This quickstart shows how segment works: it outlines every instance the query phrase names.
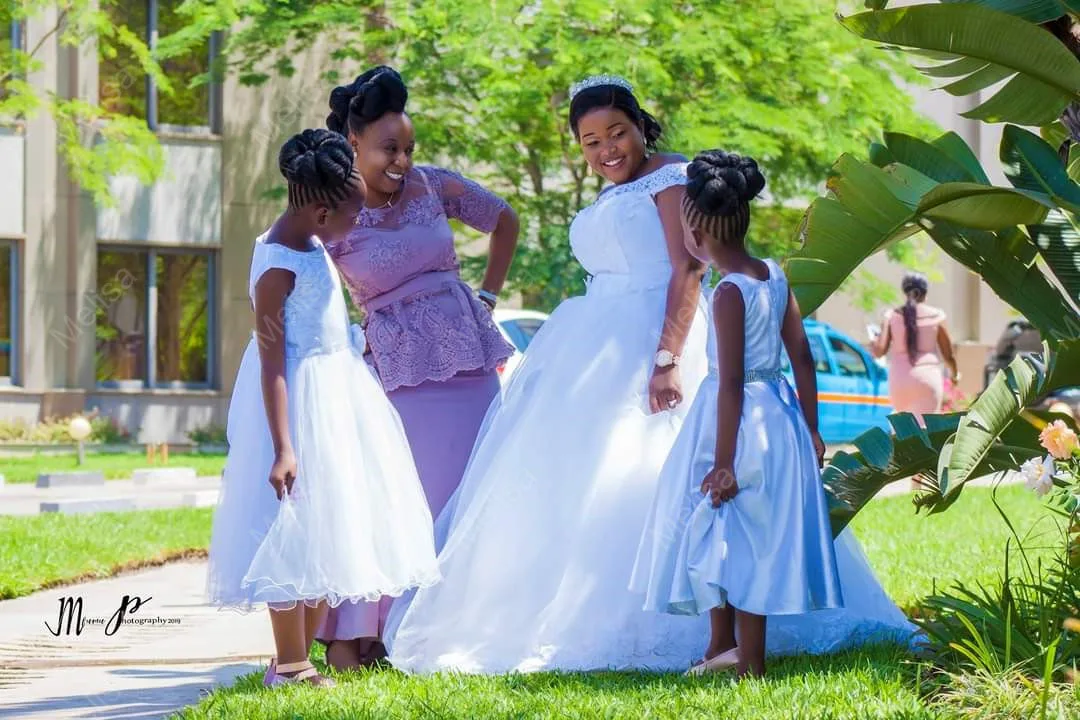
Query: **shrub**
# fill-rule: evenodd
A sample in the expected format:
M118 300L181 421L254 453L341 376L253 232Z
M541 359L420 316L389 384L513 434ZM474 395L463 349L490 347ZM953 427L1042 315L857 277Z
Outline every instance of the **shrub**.
M212 423L191 430L188 434L188 439L195 444L227 445L227 441L226 428L220 425Z
M24 420L0 421L0 442L38 444L67 444L73 442L67 428L73 416L60 418L51 418L37 423L29 423ZM130 431L113 418L103 415L96 409L84 416L90 421L92 431L88 441L96 443L117 444L129 442L131 438Z

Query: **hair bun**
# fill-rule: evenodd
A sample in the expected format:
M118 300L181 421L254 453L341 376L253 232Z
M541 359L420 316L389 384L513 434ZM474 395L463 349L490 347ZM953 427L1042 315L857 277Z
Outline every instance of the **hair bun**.
M279 169L288 182L315 188L343 186L348 180L353 168L353 154L347 140L339 134L330 130L318 129L307 129L287 140L279 154Z
M351 116L354 129L375 121L388 112L403 113L409 96L406 86L399 72L387 66L377 66L358 76L351 84L335 87L330 94L329 104L331 112L326 121L327 127L332 131L347 136Z
M907 272L902 280L901 289L906 295L915 292L924 294L928 292L928 279L924 274L916 272Z
M701 213L708 216L725 216L734 214L742 204L750 202L759 195L766 185L766 180L754 159L719 150L712 150L698 154L687 168L687 194Z

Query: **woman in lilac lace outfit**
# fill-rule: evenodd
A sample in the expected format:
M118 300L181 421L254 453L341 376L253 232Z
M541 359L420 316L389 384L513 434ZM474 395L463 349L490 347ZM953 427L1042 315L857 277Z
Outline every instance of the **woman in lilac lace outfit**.
M356 304L366 312L366 335L370 358L387 393L402 419L432 515L436 517L459 484L486 410L499 391L497 368L514 351L495 327L491 314L513 257L519 227L516 215L505 201L473 182L442 168L412 166L414 132L405 109L407 90L398 72L381 65L360 75L352 84L333 89L327 127L348 137L356 152L356 163L368 187L367 204L348 239L327 247ZM377 603L344 605L330 614L319 638L328 643L327 660L338 668L368 663L386 654L380 639L392 598L386 597ZM480 292L474 293L460 278L450 218L492 235L489 262Z

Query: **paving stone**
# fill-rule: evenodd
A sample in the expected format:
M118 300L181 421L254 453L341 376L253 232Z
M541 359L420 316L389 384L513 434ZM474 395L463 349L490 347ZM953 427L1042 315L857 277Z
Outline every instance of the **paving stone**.
M41 502L39 507L40 513L60 513L64 514L109 512L130 511L136 509L136 499L132 497L113 497L111 498L74 498L45 501Z
M167 467L169 468L145 468L135 470L132 475L132 479L135 484L140 485L151 483L176 482L194 482L198 479L195 469L188 468Z
M42 473L37 476L36 488L58 488L105 485L105 477L102 471L72 471L68 472L58 472Z

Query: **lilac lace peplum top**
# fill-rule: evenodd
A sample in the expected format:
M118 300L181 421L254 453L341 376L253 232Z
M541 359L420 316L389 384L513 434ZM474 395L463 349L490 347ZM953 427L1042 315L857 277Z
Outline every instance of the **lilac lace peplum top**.
M493 370L514 352L493 322L490 311L461 279L450 220L455 218L481 232L493 232L506 202L478 184L448 170L432 167L414 167L406 176L401 197L386 208L365 208L358 217L356 229L345 239L327 247L355 303L366 312L365 332L376 370L386 391L415 386L428 381L444 381L463 371Z

